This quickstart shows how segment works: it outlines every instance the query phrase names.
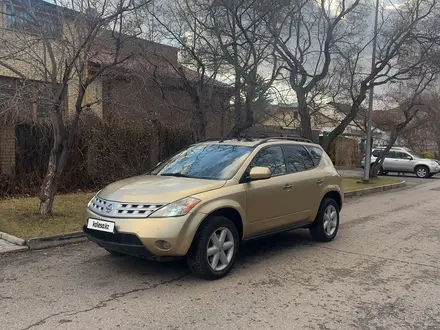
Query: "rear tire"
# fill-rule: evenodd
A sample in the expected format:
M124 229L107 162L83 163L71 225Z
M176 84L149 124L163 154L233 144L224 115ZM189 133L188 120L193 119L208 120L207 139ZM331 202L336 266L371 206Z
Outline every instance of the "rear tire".
M322 242L327 242L332 241L335 237L338 231L339 227L339 209L338 205L336 201L330 198L324 198L321 203L318 214L312 226L309 230L311 235L314 240Z
M213 216L204 221L198 231L194 239L193 244L187 256L187 263L190 269L195 276L209 280L214 280L219 279L227 275L233 267L239 246L239 236L236 228L232 221L225 217L221 216Z
M415 169L415 173L418 178L428 178L430 174L429 168L427 166L421 165L422 166L417 166Z

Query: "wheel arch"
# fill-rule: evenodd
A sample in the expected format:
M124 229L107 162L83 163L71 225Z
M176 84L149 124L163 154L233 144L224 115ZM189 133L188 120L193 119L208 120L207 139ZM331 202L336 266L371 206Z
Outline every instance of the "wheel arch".
M243 220L241 215L239 211L232 207L228 206L226 207L222 207L214 210L207 214L200 223L197 229L196 234L200 229L204 222L205 222L211 217L218 216L222 216L226 218L227 218L233 222L239 234L240 239L244 238L243 237L244 230L243 225Z
M224 206L213 210L205 215L201 221L199 222L197 227L192 238L191 243L188 249L188 251L192 250L197 239L203 224L210 218L216 216L222 216L227 218L232 221L236 228L239 235L239 240L243 239L244 232L242 215L240 213L236 208L229 206Z
M327 192L323 197L320 203L326 198L334 199L337 204L339 209L339 212L342 208L343 203L343 199L340 192L334 190Z

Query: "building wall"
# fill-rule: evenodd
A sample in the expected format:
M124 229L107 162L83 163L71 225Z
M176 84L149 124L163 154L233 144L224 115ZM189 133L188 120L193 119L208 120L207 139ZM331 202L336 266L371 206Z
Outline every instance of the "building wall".
M188 93L178 86L160 86L153 83L143 82L133 77L125 79L109 79L103 83L103 114L104 120L108 121L117 120L118 117L130 121L138 123L151 123L156 120L159 120L161 124L174 129L191 132L193 128L193 124L192 117L195 110L195 106ZM207 138L223 136L232 125L231 116L227 104L228 99L227 95L214 92L211 104L205 109L206 127Z

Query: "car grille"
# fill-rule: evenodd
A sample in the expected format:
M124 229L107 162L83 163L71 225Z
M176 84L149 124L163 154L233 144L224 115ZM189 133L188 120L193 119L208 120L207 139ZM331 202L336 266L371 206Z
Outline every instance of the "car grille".
M128 218L143 218L147 217L164 205L150 204L126 203L122 203L111 201L106 200L98 197L94 197L89 207L92 211L98 214L109 217Z

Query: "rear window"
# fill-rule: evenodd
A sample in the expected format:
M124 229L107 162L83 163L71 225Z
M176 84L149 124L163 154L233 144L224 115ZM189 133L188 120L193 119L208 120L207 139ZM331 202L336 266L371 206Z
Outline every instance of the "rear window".
M381 154L382 150L378 149L374 149L372 155L375 157L379 157Z
M315 166L318 166L320 162L322 157L323 151L321 148L315 147L310 147L308 146L307 148L311 155Z
M284 148L288 172L299 172L311 169L315 166L312 158L308 152L303 146L299 145L285 145Z

